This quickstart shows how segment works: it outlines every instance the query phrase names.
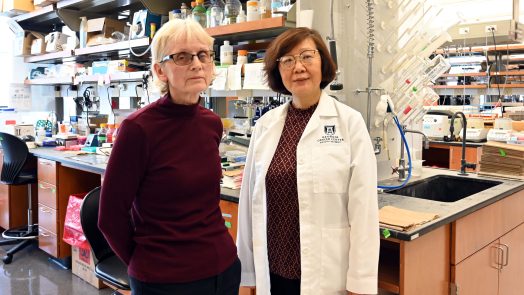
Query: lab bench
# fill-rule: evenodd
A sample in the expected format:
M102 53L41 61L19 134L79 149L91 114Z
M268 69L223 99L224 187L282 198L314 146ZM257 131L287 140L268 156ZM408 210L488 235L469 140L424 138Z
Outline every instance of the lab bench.
M92 154L86 155L57 151L52 148L30 149L30 153L37 157L38 181L38 218L40 226L39 247L53 257L63 260L71 255L71 247L62 240L62 232L69 195L76 193L87 192L96 187L101 185L107 164L108 156ZM226 224L231 235L236 239L237 223L238 191L222 188L220 205Z
M379 288L397 294L423 294L427 295L438 294L520 294L521 288L516 286L520 283L520 276L524 271L524 182L515 180L483 177L469 173L468 178L495 180L501 183L489 189L454 202L440 202L385 193L379 193L379 208L388 205L419 212L436 213L440 217L406 232L389 230L390 237L385 238L381 229L381 245L379 269ZM422 176L410 180L416 181L438 175L457 175L457 172L445 169L424 168ZM381 183L383 185L398 185L395 179Z
M444 168L452 170L460 170L462 151L462 142L449 142L434 140L430 140L429 149L424 149L422 152L422 159L425 160L423 164L425 166ZM468 163L474 163L478 166L474 169L467 168L468 172L479 172L479 164L482 153L482 147L484 143L466 142L466 153L465 158Z

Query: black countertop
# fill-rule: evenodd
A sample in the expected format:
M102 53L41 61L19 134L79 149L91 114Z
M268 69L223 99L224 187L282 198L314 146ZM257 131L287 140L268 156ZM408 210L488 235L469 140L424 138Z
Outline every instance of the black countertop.
M457 146L462 146L462 142L458 141L448 142L441 140L429 140L430 144L432 143L439 144ZM467 141L466 143L466 147L482 147L486 142L487 141L481 142L471 142Z
M524 182L518 180L481 176L471 173L466 176L459 176L457 171L453 171L445 169L427 168L424 166L422 176L418 177L412 177L410 182L414 182L419 180L437 175L445 175L492 180L498 181L502 183L473 195L464 198L455 202L445 202L435 201L385 193L379 193L378 198L380 208L388 205L403 209L411 210L419 212L436 213L439 217L431 222L418 226L411 231L405 232L388 229L392 238L409 241L417 238L439 227L450 223L473 212L478 210L519 191L524 189ZM400 184L396 179L380 182L381 185L394 186ZM381 228L381 237L382 233L383 228Z
M78 155L78 152L57 151L52 148L41 147L39 148L29 150L34 156L54 161L60 162L62 166L85 171L101 175L105 173L106 168L109 157L104 155L92 154L93 153ZM228 189L226 188L221 188L221 199L238 203L239 190Z

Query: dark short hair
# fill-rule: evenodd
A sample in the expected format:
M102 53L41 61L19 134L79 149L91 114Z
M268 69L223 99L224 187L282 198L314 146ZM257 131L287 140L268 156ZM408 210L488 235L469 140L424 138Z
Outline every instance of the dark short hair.
M321 57L321 69L322 79L320 84L320 88L323 89L335 78L336 72L336 66L320 34L315 30L304 27L299 27L297 28L288 29L271 42L266 52L264 60L265 65L264 68L268 84L273 91L285 94L291 94L283 84L279 69L279 62L276 60L281 57L303 41L309 38L314 42Z

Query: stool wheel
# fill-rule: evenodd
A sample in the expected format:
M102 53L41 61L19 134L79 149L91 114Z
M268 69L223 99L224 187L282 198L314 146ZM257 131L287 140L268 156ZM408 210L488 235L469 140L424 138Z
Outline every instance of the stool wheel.
M12 262L13 256L9 254L5 256L2 259L2 260L4 263L5 264L10 264Z

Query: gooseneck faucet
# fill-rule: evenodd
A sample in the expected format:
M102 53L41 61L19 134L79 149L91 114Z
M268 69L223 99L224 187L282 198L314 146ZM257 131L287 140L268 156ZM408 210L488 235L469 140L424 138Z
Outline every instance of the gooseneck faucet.
M448 140L446 141L455 141L456 139L455 135L454 134L454 121L456 117L460 115L462 119L463 124L462 125L463 129L462 142L462 147L461 166L459 175L468 175L468 173L466 173L466 168L476 169L476 164L474 163L467 163L465 159L466 149L466 138L467 120L463 112L457 112L452 115L450 125L450 136Z
M406 179L406 171L409 169L406 166L404 155L404 143L401 139L401 146L399 164L398 170L399 178L398 180L402 182ZM409 133L416 133L422 135L424 139L424 146L423 144L424 149L429 149L429 140L427 136L422 132L417 130L413 130L407 129L405 125L402 126L403 132L404 134Z

